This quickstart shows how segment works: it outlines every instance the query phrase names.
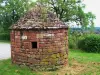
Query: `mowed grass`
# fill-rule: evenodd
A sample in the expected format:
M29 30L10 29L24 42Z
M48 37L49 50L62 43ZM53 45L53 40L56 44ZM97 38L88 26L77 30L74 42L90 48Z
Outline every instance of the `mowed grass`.
M100 62L100 53L87 53L81 50L78 50L70 49L69 54L69 60L71 58L72 59L73 58L78 61L83 63L90 62Z
M100 75L100 54L98 53L87 53L83 51L79 50L73 50L75 49L69 51L69 65L70 67L74 67L74 71L76 72L75 75ZM72 75L74 75L73 73Z
M0 63L0 75L40 75L33 72L29 69L26 67L20 67L16 65L12 64L11 63L11 59L6 59L8 60L1 60Z
M16 65L12 64L11 63L11 59L4 60L0 60L0 75L100 75L100 54L94 53L87 53L80 50L71 50L73 49L69 50L69 58L68 56L69 60L68 65L62 69L57 71L49 72L35 72L31 71L29 68L22 66L24 67L20 67Z
M0 40L0 43L10 43L10 40Z

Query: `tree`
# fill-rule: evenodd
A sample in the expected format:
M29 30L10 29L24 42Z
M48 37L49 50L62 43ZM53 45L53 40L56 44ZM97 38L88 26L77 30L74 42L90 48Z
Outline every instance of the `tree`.
M33 3L32 0L0 0L0 27L2 27L7 33L8 31L9 26L16 22L19 18L25 14L29 9L31 7L34 5L34 1Z
M88 26L89 25L93 26L94 24L95 15L90 12L86 13L84 12L85 4L82 3L82 0L38 0L39 4L40 2L41 4L46 6L50 8L48 9L52 8L50 9L53 10L55 12L56 12L58 18L59 16L59 20L60 19L63 21L68 23L68 22L72 23L76 23L78 25L82 26L84 28Z

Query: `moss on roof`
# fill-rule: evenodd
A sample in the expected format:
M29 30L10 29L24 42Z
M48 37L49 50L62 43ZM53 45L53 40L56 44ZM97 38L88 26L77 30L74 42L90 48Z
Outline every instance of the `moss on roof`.
M50 12L47 10L48 9L42 6L36 5L34 8L29 11L22 17L17 21L18 22L14 24L9 28L12 29L45 29L49 28L47 29L54 28L67 28L67 26L63 23L65 22L60 21L57 17L53 12Z

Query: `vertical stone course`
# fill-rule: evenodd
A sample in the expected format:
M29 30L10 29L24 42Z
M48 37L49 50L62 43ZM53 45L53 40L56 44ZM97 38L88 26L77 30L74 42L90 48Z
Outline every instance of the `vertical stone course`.
M31 69L36 70L49 70L56 69L63 66L67 64L68 56L68 38L67 29L53 29L49 30L42 30L38 31L30 30L19 30L21 31L16 30L12 30L10 34L11 36L11 55L12 61L14 64L23 65L29 66ZM37 48L32 48L32 42L37 42ZM22 36L27 36L27 39L22 39Z

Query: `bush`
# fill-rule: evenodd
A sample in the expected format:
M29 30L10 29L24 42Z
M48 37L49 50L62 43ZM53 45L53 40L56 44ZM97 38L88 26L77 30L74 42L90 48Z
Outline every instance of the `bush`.
M100 35L92 34L90 35L89 35L82 40L78 42L78 47L83 50L87 52L91 52L100 53Z
M68 42L69 48L74 49L78 48L77 47L76 37L71 35L68 37Z
M84 38L84 37L83 33L80 32L80 34L78 31L74 31L72 34L70 31L68 38L68 42L69 48L73 49L77 49L78 47L78 41Z
M10 40L10 34L8 33L0 33L0 40Z

